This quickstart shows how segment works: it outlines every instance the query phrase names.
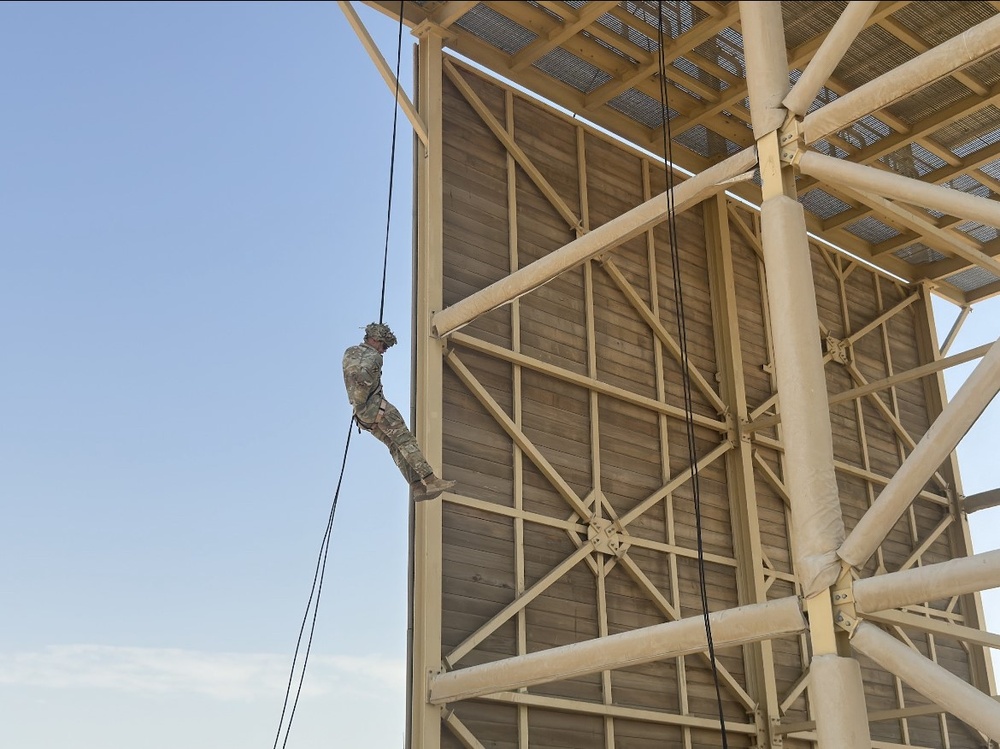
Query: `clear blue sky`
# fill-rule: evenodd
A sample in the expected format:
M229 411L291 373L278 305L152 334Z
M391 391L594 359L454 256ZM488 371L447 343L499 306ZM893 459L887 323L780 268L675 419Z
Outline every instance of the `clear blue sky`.
M22 749L237 749L271 747L297 631L339 468L349 416L340 374L340 355L378 314L392 115L392 96L334 3L6 3L0 6L0 72L4 102L0 126L0 424L0 719L5 745ZM289 748L399 747L403 737L407 522L406 489L381 443L355 434L338 514L312 663ZM406 414L409 389L411 136L401 117L386 317L401 339L386 360L386 391ZM994 456L1000 432L996 403L965 452L968 493L999 485ZM995 302L974 313L954 351L1000 336L1000 307ZM396 27L388 18L361 6L359 12L388 58L394 56ZM404 33L402 82L412 91L411 37ZM982 535L979 548L997 548L996 536Z

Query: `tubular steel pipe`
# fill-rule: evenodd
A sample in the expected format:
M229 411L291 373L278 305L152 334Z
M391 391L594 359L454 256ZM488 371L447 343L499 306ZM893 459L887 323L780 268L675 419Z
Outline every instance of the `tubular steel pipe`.
M861 613L872 613L974 592L1000 587L1000 550L955 559L935 564L858 580L853 585L856 610Z
M853 0L848 5L830 31L794 86L782 103L790 112L800 115L804 115L820 90L825 84L878 5L878 0Z
M546 283L565 271L619 245L665 220L668 214L667 193L663 193L570 242L561 248L433 315L432 322L436 335L443 337L467 324L480 315L504 305ZM749 179L750 174L742 174L756 164L756 148L750 147L679 184L673 189L675 213L679 213L697 204L709 196L724 189L737 178Z
M935 209L962 218L1000 228L1000 202L922 181L865 165L858 164L806 150L798 161L799 172L833 184L841 184L920 206Z
M783 125L786 113L781 101L788 92L788 68L786 58L781 3L756 0L740 0L739 4L746 62L748 73L746 77L754 136L757 140ZM773 53L780 49L780 55Z
M812 143L868 114L884 107L1000 48L1000 14L973 27L815 111L803 119L805 143Z
M982 413L1000 389L1000 339L992 346L950 402L946 406L874 502L848 536L837 553L846 562L857 569L865 564L921 489Z
M982 732L994 740L1000 739L1000 705L990 697L935 663L900 642L874 625L866 622L860 622L852 638L853 646L889 672L897 676L914 689L948 712Z
M1000 506L1000 488L998 488L968 496L962 501L961 508L965 513L971 513Z
M764 257L768 286L768 301L773 330L774 353L787 461L787 488L791 504L792 536L795 540L795 568L807 599L834 584L841 567L836 555L845 533L833 460L832 432L827 403L826 377L823 368L818 315L813 288L813 277L802 205L789 197L781 195L764 200L761 213Z
M813 684L824 684L824 699L814 700L810 703L814 709L819 747L850 747L870 745L871 741L863 689L857 688L862 682L860 666L856 660L834 655L814 655L810 665L810 678Z
M704 618L699 615L677 621L652 626L453 671L433 678L430 685L430 703L440 704L528 686L700 652L708 649ZM730 647L804 631L806 625L797 596L711 613L709 617L715 648Z

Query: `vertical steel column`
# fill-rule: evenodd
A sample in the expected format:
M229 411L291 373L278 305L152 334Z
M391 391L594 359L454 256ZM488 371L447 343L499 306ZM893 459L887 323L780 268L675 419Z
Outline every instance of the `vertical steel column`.
M815 711L819 749L871 749L863 698L846 701L844 694L864 695L857 663L841 656L833 618L831 589L841 570L835 553L845 535L835 471L815 290L803 208L796 200L793 168L781 162L778 130L784 119L784 112L776 112L788 91L788 71L780 3L740 1L740 8L748 82L764 199L762 206L763 251L769 291L768 304L774 339L774 354L787 467L786 484L790 498L796 569L808 609L813 666L825 676L810 680L810 702Z
M442 343L431 333L431 315L442 308L443 178L442 128L442 35L436 25L424 24L413 31L419 37L417 83L418 110L427 127L429 141L425 150L418 143L415 147L417 223L414 269L415 274L414 347L414 424L416 436L430 464L440 471L442 456ZM407 745L415 749L439 749L441 734L441 708L428 703L430 676L441 670L442 572L442 501L434 500L413 505L411 552L412 575L410 608L412 619L410 647L411 679Z
M721 394L728 407L727 417L733 428L730 436L737 444L726 456L727 485L729 489L735 555L737 559L737 589L739 606L767 601L750 433L741 434L738 425L749 421L739 329L739 315L726 196L718 195L704 201L704 220L717 364L720 375ZM779 704L774 669L773 647L769 639L744 647L749 692L758 702L758 728L770 733L770 728L779 718Z

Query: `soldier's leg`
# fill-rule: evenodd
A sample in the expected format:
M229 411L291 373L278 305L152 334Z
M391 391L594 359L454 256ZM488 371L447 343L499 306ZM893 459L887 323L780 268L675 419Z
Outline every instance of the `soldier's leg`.
M386 444L395 462L408 483L412 484L433 474L433 469L426 460L413 435L407 427L398 409L386 401L384 404L385 410L378 422L371 431Z

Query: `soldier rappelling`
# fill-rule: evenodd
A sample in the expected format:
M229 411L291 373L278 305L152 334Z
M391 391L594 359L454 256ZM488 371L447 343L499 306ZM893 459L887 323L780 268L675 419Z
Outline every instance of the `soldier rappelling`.
M360 428L371 433L386 445L399 469L410 485L414 501L433 499L454 486L456 482L438 478L421 451L414 436L407 427L398 409L384 398L381 380L382 354L398 341L388 326L382 323L371 323L365 327L365 337L363 342L346 350L343 360L344 380L350 402L353 407L355 419Z

